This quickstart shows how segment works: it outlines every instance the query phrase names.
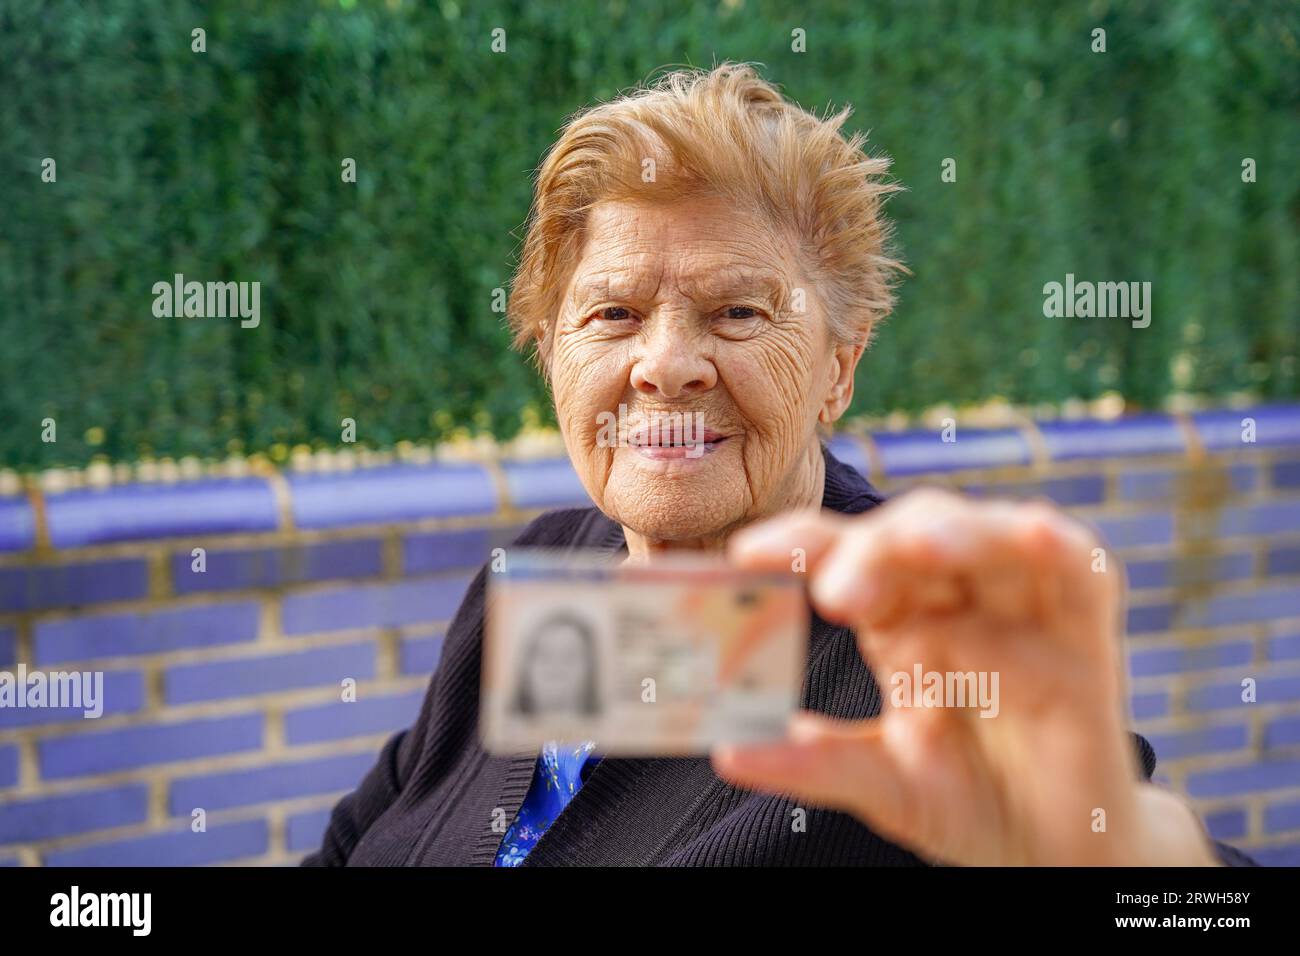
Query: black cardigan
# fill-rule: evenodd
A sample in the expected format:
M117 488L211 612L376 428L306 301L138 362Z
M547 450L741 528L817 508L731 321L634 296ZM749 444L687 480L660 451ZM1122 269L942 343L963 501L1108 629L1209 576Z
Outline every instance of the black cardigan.
M362 783L335 806L320 849L303 860L307 866L492 866L506 825L515 817L530 784L536 756L492 757L481 749L477 730L486 566L476 575L446 634L442 656L414 726L391 737ZM523 865L924 865L926 861L881 837L847 814L807 806L804 827L794 828L795 800L741 789L716 777L707 758L605 758L597 763L585 783L526 858ZM879 714L880 691L850 632L813 616L803 707L836 717L859 719ZM594 508L555 511L539 517L526 528L515 544L593 548L612 553L626 549L621 527ZM844 513L860 513L883 499L856 471L824 451L826 474L823 507ZM1134 734L1145 776L1151 778L1156 757L1146 739ZM1220 857L1228 864L1252 864L1238 851L1216 843Z

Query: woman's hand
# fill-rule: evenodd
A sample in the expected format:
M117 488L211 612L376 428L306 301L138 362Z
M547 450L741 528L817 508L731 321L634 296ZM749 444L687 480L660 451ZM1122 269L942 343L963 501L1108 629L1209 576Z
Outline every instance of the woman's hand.
M781 793L851 813L886 837L935 862L972 865L1212 865L1217 861L1193 812L1178 798L1142 781L1127 723L1122 639L1123 571L1086 528L1046 504L983 503L928 489L912 493L860 517L791 512L735 534L729 553L743 567L789 569L802 549L813 607L828 621L851 627L881 690L880 717L854 723L801 713L786 742L714 751L715 770L739 786ZM997 691L982 709L978 700L938 699L945 706L915 706L924 690L911 688L918 664L922 674L975 675L964 687Z

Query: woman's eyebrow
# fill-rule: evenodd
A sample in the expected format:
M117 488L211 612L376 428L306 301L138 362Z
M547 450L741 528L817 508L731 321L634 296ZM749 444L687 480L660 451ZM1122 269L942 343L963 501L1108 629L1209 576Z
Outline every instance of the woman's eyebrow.
M574 302L583 302L595 299L620 299L635 298L656 284L648 280L639 281L630 277L601 274L578 280L574 285L571 295Z
M697 275L682 275L676 283L679 290L693 299L714 301L736 296L752 297L757 295L778 306L786 300L790 293L789 282L779 273L767 270L740 270L728 269L721 272L703 272ZM573 301L579 303L597 299L633 299L652 296L651 285L657 292L658 283L638 280L634 277L603 274L580 279L574 284L571 295Z
M702 273L697 276L683 276L678 283L683 292L695 299L724 299L730 296L762 296L775 304L783 302L789 294L789 285L785 278L778 273L767 270L739 270L728 269L720 272Z

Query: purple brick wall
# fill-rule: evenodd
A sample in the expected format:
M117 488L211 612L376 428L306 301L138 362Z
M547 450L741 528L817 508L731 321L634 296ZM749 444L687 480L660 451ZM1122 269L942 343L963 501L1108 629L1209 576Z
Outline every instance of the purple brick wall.
M352 754L305 760L283 761L260 767L180 778L172 784L168 797L169 810L173 816L190 816L197 807L209 812L349 789L359 780L374 762L374 755L366 751Z
M413 721L441 652L443 634L476 567L541 510L588 503L571 464L560 458L490 464L396 466L334 474L287 475L279 498L266 478L128 486L52 495L38 508L25 496L0 499L0 670L16 667L104 672L104 716L88 721L80 710L0 709L0 865L290 864L317 845L333 804L368 770L387 736ZM1128 653L1133 727L1147 736L1160 756L1159 779L1192 799L1212 832L1271 865L1300 865L1300 407L1275 406L1174 417L1148 414L1118 421L1047 422L1011 429L957 428L952 442L939 429L835 436L833 450L891 494L923 482L959 488L982 498L1049 498L1096 527L1127 568L1130 584ZM1254 419L1256 442L1241 441L1244 418ZM195 548L203 548L204 570L194 570Z
M423 696L423 689L396 695L386 695L353 701L307 706L290 711L284 715L285 740L290 745L313 744L372 734L390 734L410 725L418 715Z
M12 744L0 745L0 789L11 788L17 786L19 779L19 763L20 757L18 745Z
M259 608L255 602L239 601L153 611L86 615L39 622L34 628L34 659L41 666L65 662L153 654L166 650L197 649L253 641L257 635Z
M0 804L0 845L52 839L144 822L148 812L148 786L144 782L113 787L81 790L76 792L17 797Z
M376 672L376 645L372 642L359 642L343 645L331 645L281 654L257 655L172 666L163 672L164 701L170 706L271 694L283 691L325 686L339 687L345 679L373 679Z
M241 822L217 824L197 833L190 827L119 840L101 840L47 853L43 862L49 866L156 866L162 861L171 866L198 866L259 857L268 851L270 843L270 827L265 819L260 818Z
M20 739L25 735L15 732L23 728L43 728L49 733L67 729L90 730L91 722L86 720L84 709L68 708L0 708L0 735ZM142 712L146 706L146 676L141 670L104 669L103 674L103 713L99 720Z
M382 573L382 539L369 538L318 542L295 546L206 551L202 556L193 555L193 549L172 555L172 581L177 594L186 594L213 591L233 591L260 588L275 588L293 584L339 579L356 579L376 577Z
M143 768L151 765L192 760L224 754L257 750L263 746L265 717L257 712L242 715L130 726L101 731L81 732L40 741L36 747L42 779L56 779L92 775Z
M148 565L141 557L38 567L18 567L0 568L0 611L22 611L74 607L90 604L142 598L148 595Z
M434 577L314 590L286 597L282 606L282 624L285 634L291 635L373 627L392 627L446 619L453 615L463 596L469 579L464 573Z
M275 530L278 526L272 490L263 478L194 481L173 485L140 484L100 490L75 490L46 498L46 516L50 541L56 548L64 549L117 541L148 540L181 535L188 536Z
M308 853L320 847L322 837L328 824L330 811L327 807L291 815L286 822L286 849L293 853L303 854Z

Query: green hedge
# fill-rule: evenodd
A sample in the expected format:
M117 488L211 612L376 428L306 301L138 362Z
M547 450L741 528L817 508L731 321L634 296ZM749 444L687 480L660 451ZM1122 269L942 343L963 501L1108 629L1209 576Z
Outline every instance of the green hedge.
M530 175L568 113L669 65L754 60L797 101L816 109L848 101L909 190L890 201L902 253L914 272L858 379L858 413L1000 397L1022 403L1120 391L1139 404L1156 405L1174 389L1212 395L1248 389L1265 398L1297 395L1300 9L1292 0L1087 3L824 2L805 14L786 2L454 2L347 0L341 2L0 0L0 423L0 464L25 468L148 455L208 455L338 443L340 418L355 417L362 445L445 438L453 428L513 435L528 408L546 417L546 393L525 359L512 351L491 290L507 284L530 197ZM1155 321L1141 331L1120 320L1044 319L1042 286L1070 272L1080 279L1152 281ZM243 330L236 319L155 319L151 287L179 272L192 279L261 281L262 326ZM341 158L357 159L358 183L341 183ZM958 182L940 182L943 158L958 159ZM39 441L44 417L58 421L58 443ZM490 52L492 28L507 29L507 53ZM57 183L41 182L42 158L57 159ZM1242 157L1257 161L1258 182L1241 182ZM193 28L207 30L207 53L190 52ZM1107 53L1090 52L1093 28L1107 30ZM807 53L791 52L793 28L807 30Z

